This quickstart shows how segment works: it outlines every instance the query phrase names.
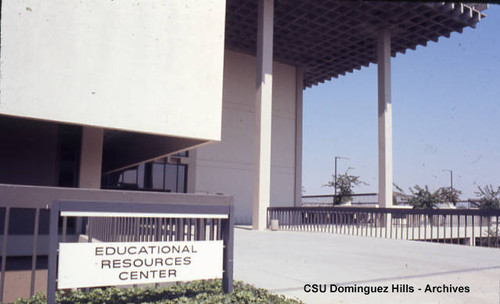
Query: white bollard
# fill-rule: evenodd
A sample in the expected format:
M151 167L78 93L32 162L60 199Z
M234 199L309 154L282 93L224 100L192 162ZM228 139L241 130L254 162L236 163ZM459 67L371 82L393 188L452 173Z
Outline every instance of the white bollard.
M279 230L279 223L278 219L272 219L271 222L271 231L275 231Z

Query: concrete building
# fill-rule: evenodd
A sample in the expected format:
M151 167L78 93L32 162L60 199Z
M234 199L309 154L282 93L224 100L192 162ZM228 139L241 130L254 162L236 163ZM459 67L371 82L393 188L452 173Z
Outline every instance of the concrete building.
M187 196L164 194L170 192L209 194L208 200L220 193L234 196L236 223L253 224L254 229L265 229L267 206L300 206L302 165L302 90L374 63L378 65L379 104L379 206L392 206L392 148L390 58L398 54L476 24L485 16L482 12L488 5L478 4L338 1L206 0L76 1L54 0L1 1L0 90L0 221L2 257L1 300L8 285L23 289L40 290L36 258L47 253L43 224L37 246L37 225L48 221L45 206L53 199L160 201L166 196L181 202ZM6 256L31 256L31 288L18 287L22 279L4 279ZM37 211L27 215L29 207Z
M266 206L290 206L301 204L302 90L377 62L379 66L379 206L390 206L392 195L392 140L390 78L390 57L411 49L476 24L485 16L482 12L487 6L474 4L335 1L259 1L241 0L215 1L103 1L91 0L79 2L29 0L31 1L2 1L1 26L0 183L52 187L102 188L234 195L237 223L253 223L255 228L264 229Z

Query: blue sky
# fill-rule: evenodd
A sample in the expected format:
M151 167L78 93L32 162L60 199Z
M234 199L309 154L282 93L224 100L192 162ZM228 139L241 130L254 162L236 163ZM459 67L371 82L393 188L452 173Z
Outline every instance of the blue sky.
M408 187L415 185L428 185L432 189L450 185L450 174L442 169L453 169L454 187L463 192L462 198L474 198L477 187L489 184L500 187L500 5L490 4L486 17L474 28L466 28L462 34L454 33L449 38L441 37L437 43L431 42L425 47L420 46L414 51L410 50L392 59L393 161L394 182L408 192ZM378 191L377 176L377 64L372 64L368 67L304 91L303 184L306 195L332 193L332 188L321 187L331 179L334 169L334 156L345 156L350 160L338 160L338 172L342 173L349 167L353 167L350 173L357 175L370 185L355 189L356 193Z

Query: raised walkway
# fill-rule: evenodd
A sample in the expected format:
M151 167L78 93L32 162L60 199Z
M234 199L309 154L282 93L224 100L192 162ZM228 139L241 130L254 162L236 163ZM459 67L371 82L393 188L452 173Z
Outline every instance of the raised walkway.
M326 233L274 231L253 231L246 227L237 227L235 231L234 278L285 296L298 298L307 303L496 303L500 303L500 250L496 249L434 243L340 235ZM321 288L326 288L326 292L306 292L303 287L307 284L321 284ZM363 291L369 287L378 288L380 292L371 292L366 296ZM338 292L350 288L358 288L358 292ZM436 287L434 292L424 292L428 284L430 288ZM393 291L393 286L398 286L400 292ZM383 292L387 285L387 293Z

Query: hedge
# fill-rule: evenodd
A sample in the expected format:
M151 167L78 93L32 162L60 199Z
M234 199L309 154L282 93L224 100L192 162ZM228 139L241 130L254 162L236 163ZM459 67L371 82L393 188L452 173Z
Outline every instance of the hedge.
M81 291L61 292L57 293L57 303L63 304L78 303L101 304L136 303L159 303L163 304L172 303L202 303L206 304L233 303L270 303L291 304L304 303L299 300L286 298L281 295L275 295L264 289L258 288L240 281L234 281L234 291L230 294L224 294L222 290L222 284L221 280L203 280L162 287L145 289L141 288L95 288L88 292ZM28 299L19 299L13 303L20 304L39 304L46 303L46 295L42 294L38 294L33 297Z

